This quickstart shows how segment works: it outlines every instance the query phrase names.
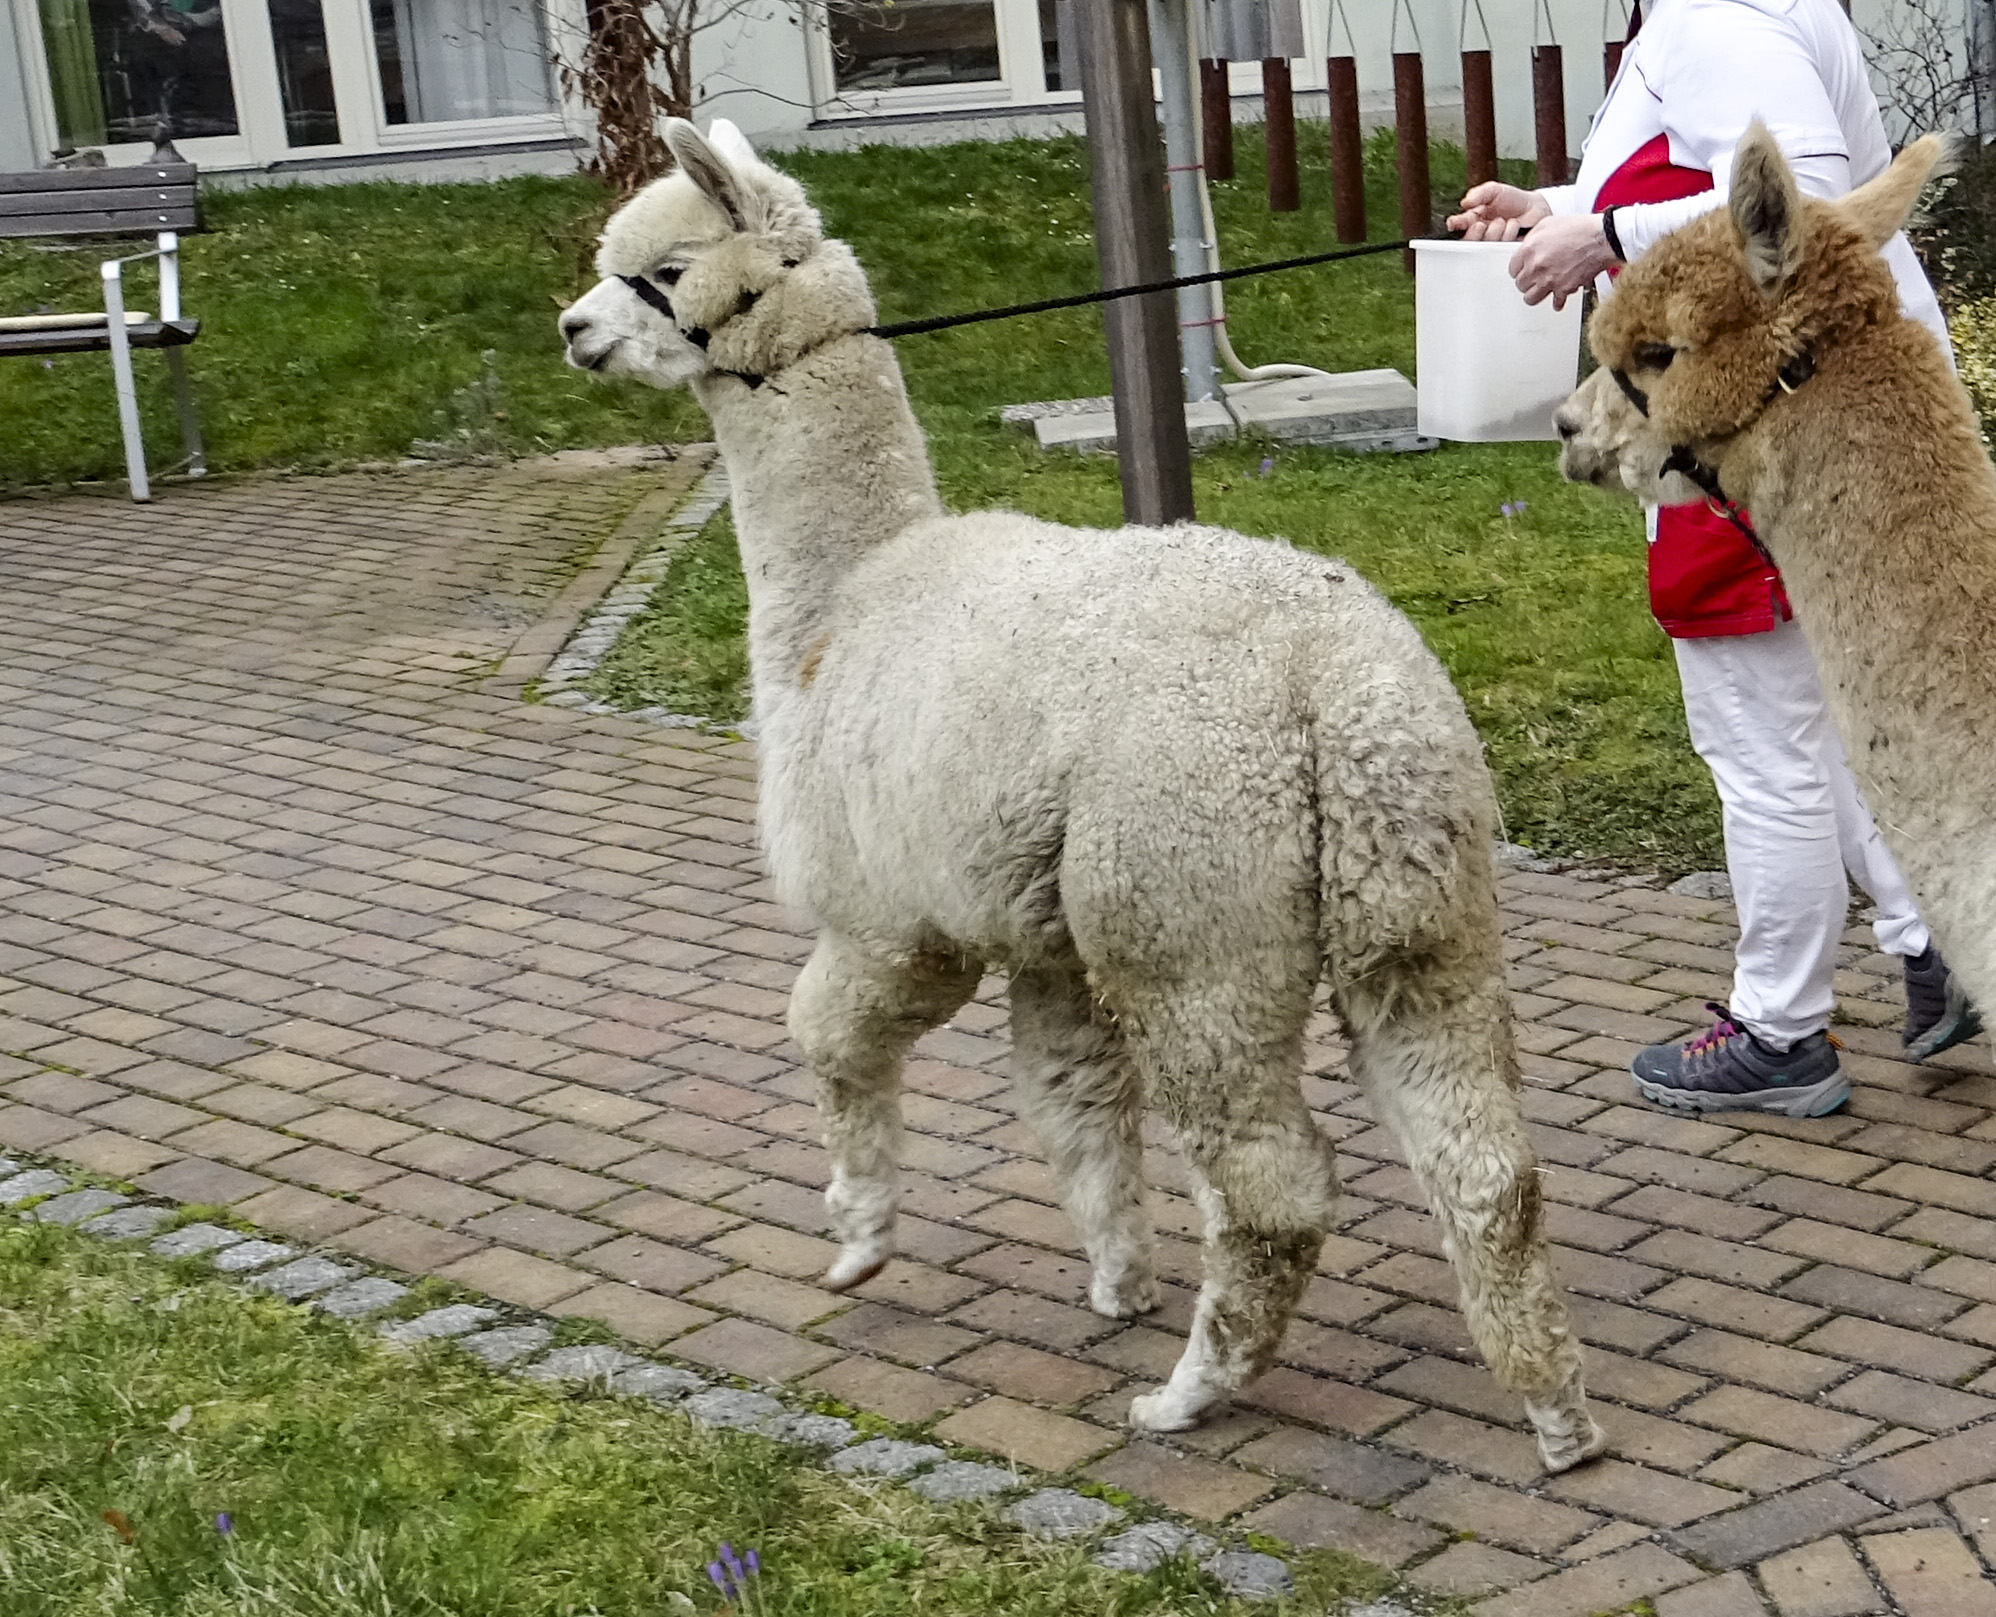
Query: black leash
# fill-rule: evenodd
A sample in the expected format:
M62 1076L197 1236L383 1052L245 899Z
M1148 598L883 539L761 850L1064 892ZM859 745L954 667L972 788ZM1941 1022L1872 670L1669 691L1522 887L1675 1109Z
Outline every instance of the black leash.
M862 328L860 333L889 339L934 332L973 324L1071 308L1367 256L1404 251L1411 243L1403 239L1124 287L954 315L919 319Z

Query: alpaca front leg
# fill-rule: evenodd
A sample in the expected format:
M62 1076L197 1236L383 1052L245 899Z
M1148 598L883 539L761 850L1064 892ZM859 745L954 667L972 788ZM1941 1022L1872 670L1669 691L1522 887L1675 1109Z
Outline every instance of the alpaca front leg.
M1082 971L1050 968L1021 971L1013 979L1010 993L1015 1062L1021 1084L1022 1110L1045 1150L1065 1207L1092 1265L1089 1306L1106 1317L1125 1318L1156 1308L1159 1297L1153 1266L1150 1225L1142 1194L1141 1081L1111 1019L1096 1005Z
M1601 1452L1606 1440L1587 1409L1579 1349L1571 1334L1564 1299L1553 1276L1543 1231L1539 1169L1527 1138L1512 1081L1509 1019L1499 984L1449 1003L1416 993L1405 998L1395 1015L1376 1021L1348 1012L1354 1072L1367 1089L1381 1122L1395 1134L1430 1202L1459 1282L1464 1315L1471 1336L1500 1384L1522 1395L1548 1472L1566 1471Z
M879 1273L891 1256L899 1196L898 1161L901 1124L899 1077L907 1050L922 1033L950 1017L975 991L977 966L958 957L885 957L829 932L821 939L793 989L788 1027L819 1078L818 1103L833 1174L825 1194L832 1227L842 1249L821 1283L831 1291L846 1291Z

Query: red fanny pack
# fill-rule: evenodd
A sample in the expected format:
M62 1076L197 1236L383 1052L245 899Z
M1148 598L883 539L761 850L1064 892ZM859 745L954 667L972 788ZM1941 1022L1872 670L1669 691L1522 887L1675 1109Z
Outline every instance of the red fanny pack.
M1682 639L1764 633L1792 615L1779 573L1727 517L1705 501L1658 509L1656 537L1647 550L1650 609L1668 635ZM1671 164L1667 136L1659 135L1626 160L1601 187L1595 208L1674 200L1711 190L1711 174Z

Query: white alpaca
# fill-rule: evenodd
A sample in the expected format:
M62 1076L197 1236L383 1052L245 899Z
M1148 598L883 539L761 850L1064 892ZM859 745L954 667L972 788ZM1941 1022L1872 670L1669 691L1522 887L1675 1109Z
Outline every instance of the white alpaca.
M1314 1264L1335 1205L1334 1163L1300 1096L1301 1038L1321 976L1352 1039L1351 1065L1429 1196L1460 1277L1468 1326L1501 1382L1525 1395L1547 1465L1564 1470L1600 1447L1541 1232L1538 1173L1521 1124L1489 851L1495 802L1479 745L1445 673L1408 622L1342 565L1214 529L1078 531L999 512L945 516L890 347L858 331L876 318L864 277L846 245L826 239L802 191L718 122L709 141L676 120L667 135L680 166L611 219L597 261L604 279L561 317L572 365L692 389L711 417L729 473L751 604L749 639L761 748L761 831L778 891L821 929L793 995L790 1029L816 1071L833 1178L826 1197L842 1251L824 1284L844 1290L877 1272L890 1256L898 1195L899 1069L909 1045L964 1004L987 966L1008 972L1022 1096L1093 1266L1092 1307L1125 1318L1157 1303L1141 1184L1140 1112L1147 1096L1174 1128L1206 1216L1205 1279L1187 1349L1166 1386L1132 1405L1134 1424L1180 1430L1268 1366Z

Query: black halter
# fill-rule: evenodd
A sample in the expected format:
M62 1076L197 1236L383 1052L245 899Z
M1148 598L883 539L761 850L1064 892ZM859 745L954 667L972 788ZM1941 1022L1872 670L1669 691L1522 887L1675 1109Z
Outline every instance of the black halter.
M677 327L677 316L669 297L663 289L646 275L618 275L618 279L637 295L642 301ZM704 352L709 348L712 335L705 327L679 328L685 339ZM744 291L729 317L730 321L747 313L761 297L760 292ZM720 369L718 373L739 378L751 389L760 388L766 379L762 374Z
M1742 508L1725 495L1716 469L1696 456L1688 443L1673 445L1659 469L1660 474L1679 473L1705 493L1713 509L1725 518L1752 546L1770 568L1779 568ZM1777 370L1775 381L1760 401L1760 413L1784 393L1792 394L1816 374L1816 358L1806 349L1785 361ZM1649 397L1619 368L1611 368L1610 376L1642 417L1649 418ZM1735 431L1744 431L1751 421Z

